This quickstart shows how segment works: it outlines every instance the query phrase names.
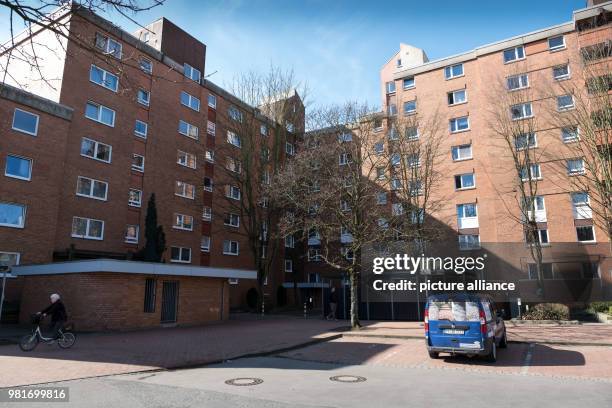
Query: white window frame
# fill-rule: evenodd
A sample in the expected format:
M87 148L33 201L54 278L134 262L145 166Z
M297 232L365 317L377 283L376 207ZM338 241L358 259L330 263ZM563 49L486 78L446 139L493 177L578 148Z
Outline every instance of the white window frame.
M106 106L96 103L92 101L86 101L85 117L93 121L110 127L114 127L116 118L116 111ZM112 112L112 123L106 123L101 120L103 108L111 112ZM97 110L97 118L93 118L87 115L87 105L95 106Z
M142 158L142 166L139 166L134 163L134 161L132 161L131 169L139 172L144 173L145 165L145 157L141 155L135 153L131 156L133 156L133 160L137 158L137 157Z
M27 181L31 181L32 176L33 164L33 159L26 157L9 153L6 156L5 170L4 174L6 177ZM22 160L25 160L29 162L29 166L28 177L23 177L21 176L8 173L8 163L9 157L11 157Z
M118 41L113 39L106 35L97 32L95 35L95 46L103 51L105 55L109 55L117 59L121 60L122 56L122 44ZM118 56L113 53L110 46L113 42L117 47L114 48L118 50ZM104 40L104 47L100 47L98 39Z
M216 123L212 121L208 120L207 121L207 134L208 134L214 137L216 134Z
M519 134L517 137L516 135L514 141L515 149L516 151L520 151L530 149L534 149L538 147L538 138L536 133L534 132L528 132L530 133L525 133ZM517 145L518 140L519 142L519 136L521 139L525 137L527 142L525 146L521 146ZM533 140L533 144L532 145L531 140Z
M570 176L581 175L585 174L586 170L585 168L584 159L582 158L573 158L571 159L567 159L566 164L567 174ZM569 164L573 161L580 161L582 164L581 169L577 171L573 171L571 170Z
M448 92L447 95L447 101L450 95L452 95L453 101L452 103L448 103L449 106L453 106L463 104L468 102L468 98L467 89L463 88L465 89L460 89ZM463 101L457 102L456 100L456 96L454 96L458 93L463 93L464 99Z
M210 252L211 244L211 237L209 236L202 236L201 239L200 244L200 248L202 252Z
M504 63L504 64L508 64L526 59L526 53L523 45L519 45L514 47L508 48L502 51L502 55ZM511 59L506 59L506 52L509 51L514 51L513 54L513 58ZM519 52L518 51L520 48L522 51L522 56L519 56Z
M548 47L549 51L554 52L566 49L565 35L556 35L558 36L549 37L547 40ZM562 44L560 45L555 46L551 46L551 40L557 39L559 38L563 39L562 40Z
M171 246L170 249L170 262L173 263L191 263L192 257L191 248L187 247L181 247ZM180 250L178 252L179 258L172 258L172 248ZM187 250L189 254L189 260L183 260L183 253L186 249Z
M203 207L202 216L202 220L205 221L209 222L212 221L212 207L206 206Z
M237 133L230 130L227 130L227 135L226 140L229 144L238 148L242 148L242 142L241 138Z
M521 181L536 180L542 180L541 165L538 163L532 163L527 170L526 166L522 167L520 177L521 177ZM534 177L534 168L538 169L537 170L538 175Z
M288 142L286 142L285 149L286 153L291 156L295 155L295 147L292 143Z
M140 137L145 139L147 138L148 130L148 124L145 122L140 120L136 120L135 122L134 133L137 137ZM144 125L144 133L138 131L138 124L140 124Z
M14 113L13 111L12 129L19 132L27 134L33 136L37 136L38 129L40 120L40 116L31 112L19 108L15 108ZM15 114L18 110L19 111L28 115L32 116L36 118L36 123L34 132L31 132L27 130L15 127Z
M212 178L210 177L204 177L204 181L203 186L204 191L212 192L214 187L214 182ZM210 180L210 186L206 186L206 180Z
M585 225L583 226L577 226L575 227L577 236L577 242L582 243L593 243L597 242L596 235L596 233L594 225ZM583 241L578 240L578 228L587 228L590 227L593 233L593 240Z
M455 175L453 180L455 184L455 190L458 191L467 190L476 188L476 177L474 172L470 172L472 173L464 173ZM463 176L468 176L466 175L470 175L472 176L473 184L472 186L463 186ZM456 182L456 177L459 177L462 186L458 188L457 189Z
M119 78L115 75L106 70L99 67L94 64L91 64L89 78L90 82L116 93L118 91L119 83ZM96 69L102 72L102 83L95 82L92 78L92 73L94 69ZM106 78L110 76L114 77L116 86L114 88L107 85Z
M109 186L107 182L102 181L83 176L78 176L77 179L76 195L82 197L93 199L101 201L107 201L108 196L108 192ZM89 194L79 193L79 184L81 180L89 180L90 184L90 189ZM104 193L104 197L98 197L93 195L93 191L95 190L95 184L97 183L105 185Z
M469 144L465 144L453 146L451 148L451 157L454 162L462 161L467 160L473 159L473 152L472 145L470 142ZM465 149L466 147L469 148L469 158L468 156L464 157L461 157L460 153L463 147ZM455 150L457 153L457 157L456 159L454 154Z
M227 226L235 228L239 228L240 226L240 217L238 214L232 213L226 213L224 217L224 225Z
M81 141L80 154L81 156L98 161L105 163L111 163L112 159L112 147L111 145L96 141L96 140L84 137L82 137ZM89 156L85 154L82 153L82 148L83 142L84 140L89 141L94 143L94 149L93 156ZM97 158L97 154L99 151L99 146L103 145L109 148L109 157L108 161L101 159Z
M552 67L553 77L554 81L559 81L566 80L571 78L571 74L569 62L565 64L560 64ZM567 69L567 73L559 76L555 75L555 69L561 68L562 67L566 67Z
M285 248L295 248L295 239L294 235L286 235L284 239L284 244Z
M175 196L176 196L193 200L195 199L196 189L195 185L183 181L177 180L175 180L175 182L174 187L175 185L174 192ZM187 194L187 193L189 189L190 186L193 192L192 196Z
M223 243L223 248L222 252L224 255L237 256L239 255L240 251L239 243L238 241L228 240L224 240ZM228 249L227 251L226 249L226 244ZM235 246L235 251L233 251L233 250Z
M285 265L284 267L285 273L293 273L293 260L289 259L285 259Z
M185 91L181 91L179 99L181 105L185 106L197 112L201 112L200 111L201 102L200 99L192 95ZM184 101L183 98L185 96L187 97L187 101ZM192 106L195 102L196 107Z
M530 118L534 117L533 107L531 102L524 102L526 103L521 103L511 106L510 109L511 119L514 120L521 120ZM513 115L513 108L515 108L520 106L521 116L515 117ZM530 114L526 116L526 107L529 106Z
M565 94L556 97L557 106L557 110L560 112L571 110L575 108L575 103L573 95L569 94ZM560 106L560 102L561 98L565 98L568 97L571 99L571 104L567 105Z
M241 198L241 192L239 187L229 185L228 187L227 185L226 197L239 201ZM235 195L234 192L238 192Z
M510 91L517 91L523 89L525 89L529 87L529 77L528 73L525 73L521 74L513 75L506 78L506 86L509 92ZM515 88L511 88L510 85L510 81L514 79L518 79L518 84L519 86Z
M197 167L197 156L194 154L186 152L181 150L177 150L177 164L192 169L196 169ZM194 165L189 165L190 162L194 163L192 164Z
M460 234L462 235L458 235L459 249L460 250L471 250L480 249L480 238L479 234ZM468 239L461 240L463 239L460 237L476 237L476 244L474 244Z
M385 192L380 192L376 194L377 205L386 205L387 203L387 193Z
M578 142L580 139L580 130L578 126L566 126L561 128L561 137L564 144L573 143ZM566 128L567 130L571 129L574 134L576 135L571 138L566 139L563 134L570 134L566 132Z
M199 129L197 126L193 125L192 124L181 119L179 119L179 123L178 130L179 133L194 140L199 140ZM187 130L188 131L184 132L181 129L181 124L183 124L186 126ZM189 133L191 129L195 129L195 136L193 136Z
M411 115L416 113L417 111L417 101L416 99L412 99L414 100L405 101L403 105L403 111L404 115ZM406 110L406 106L410 103L414 103L414 109L410 110Z
M16 266L20 264L20 261L21 253L17 252L4 251L0 251L0 260L2 257L2 255L14 256L16 261L12 264L8 265L9 266ZM0 262L0 265L4 265L6 266L7 264L3 262ZM12 274L8 272L7 277L13 276L12 275Z
M201 79L201 74L200 70L197 69L186 63L184 63L184 70L183 72L185 77L186 77L192 80L197 83L200 83ZM197 75L193 74L197 73ZM198 78L194 78L194 77L194 76Z
M208 94L207 101L209 107L213 109L216 109L217 104L216 95L210 94Z
M458 229L473 228L479 228L478 215L478 206L476 202L471 203L467 203L457 204L457 223ZM466 215L468 206L473 207L475 215Z
M21 207L22 211L20 212L22 213L21 218L21 223L19 224L10 224L0 221L0 227L6 227L22 229L25 227L26 218L27 210L27 206L24 204L9 202L4 201L0 201L0 204L5 204L5 205Z
M142 205L142 190L134 189L129 189L128 194L128 206L137 207L141 207ZM137 200L139 201L131 200L129 192L133 192L131 191L138 192L139 200Z
M130 224L126 225L126 232L124 237L124 241L125 243L138 244L139 240L139 225L133 224ZM128 237L127 232L129 228L130 227L135 227L136 234L135 238Z
M71 237L76 238L94 240L100 241L104 239L104 233L105 221L101 220L88 218L84 217L73 216L73 220L71 230ZM74 224L76 220L84 220L87 222L85 235L78 235L73 232L74 228ZM91 227L91 222L101 222L102 225L101 230L101 236L99 237L89 235Z
M139 66L139 67L143 72L148 74L152 74L153 70L153 63L150 59L142 57L140 57L138 62Z
M142 88L139 88L137 92L137 102L142 105L147 107L150 106L150 97L151 99L150 91L148 91Z
M465 116L464 116L453 118L452 117L449 121L449 127L450 133L459 133L467 131L471 130L470 129L470 124L469 115ZM463 119L465 119L467 123L467 127L462 129L459 129L459 121Z
M408 89L412 89L416 87L416 81L414 76L410 76L412 77L407 77L402 79L402 86L404 90ZM406 86L406 81L410 79L412 79L412 85Z
M464 76L465 75L464 70L464 64L462 63L458 63L460 64L455 64L444 67L444 75L446 80L448 80ZM459 74L454 74L452 69L458 66L461 66L461 73Z
M178 230L193 231L194 225L194 218L193 216L180 213L174 213L173 215L172 228ZM191 219L190 223L186 222Z
M206 149L205 152L205 161L212 163L216 162L215 161L215 152L212 150Z

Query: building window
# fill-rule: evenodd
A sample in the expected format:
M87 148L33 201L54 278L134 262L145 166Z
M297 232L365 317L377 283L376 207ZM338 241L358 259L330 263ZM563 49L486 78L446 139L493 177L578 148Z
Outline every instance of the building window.
M99 33L96 33L95 40L95 45L98 49L102 50L105 54L113 56L114 58L121 59L122 55L122 45L118 42L110 38Z
M403 215L404 211L402 203L393 203L392 206L392 215L395 216Z
M421 165L420 161L420 157L419 153L413 153L406 156L406 163L408 167L412 168L416 168L420 166Z
M216 132L216 123L209 120L207 122L207 133L212 136L215 136Z
M518 151L537 147L537 138L535 133L531 132L529 133L523 133L516 136L514 138L515 149Z
M144 167L145 157L141 155L135 154L133 154L132 164L131 169L140 172L144 172Z
M180 102L181 104L194 110L199 112L200 108L200 101L197 97L193 96L188 93L184 91L181 91L180 98Z
M416 100L411 100L413 101L408 101L404 102L404 114L412 114L416 112Z
M201 72L197 69L193 67L186 63L184 63L184 76L198 83L200 83L201 77Z
M208 106L211 108L216 109L216 103L217 105L216 97L215 95L209 94L208 97Z
M211 221L212 219L212 208L204 205L202 215L202 219L205 221Z
M117 76L105 70L94 65L91 65L90 72L90 81L114 92L117 92L118 86L119 81Z
M295 237L292 235L287 235L285 238L285 248L294 248L295 246Z
M21 204L10 203L4 202L0 202L0 226L10 227L17 228L23 228L25 224L26 206Z
M382 142L378 142L374 144L374 152L377 154L383 154L384 152L384 143Z
M290 259L285 259L285 272L288 273L292 273L293 271L293 261Z
M241 172L241 161L238 160L230 157L227 157L226 167L228 170L238 174L242 173Z
M111 127L114 127L115 117L115 111L107 107L91 102L87 102L85 112L85 116L90 119L97 122L104 124Z
M142 56L139 60L139 66L142 71L148 74L151 74L153 69L153 65L151 61L145 58L142 58Z
M389 140L399 140L399 134L395 126L393 126L389 128L388 132L388 136Z
M213 182L212 178L208 177L204 177L203 183L203 187L205 191L213 192Z
M231 198L235 200L240 200L241 196L240 190L238 187L234 186L226 186L226 197Z
M352 160L351 155L350 153L340 153L339 158L339 165L345 165L350 164Z
M265 162L269 161L270 157L270 152L269 148L265 147L262 147L260 152L261 160Z
M586 82L587 90L589 94L600 94L608 92L612 90L612 73L601 75L602 76L592 77L588 78Z
M228 116L234 121L238 122L242 122L242 114L239 109L234 106L232 106L228 108Z
M389 116L393 116L397 115L397 108L396 104L392 103L388 105L387 111Z
M211 163L214 163L214 151L210 150L206 150L205 153L205 160Z
M319 262L322 260L321 251L319 248L309 248L308 251L308 261L311 262Z
M148 124L142 121L138 120L137 119L135 123L134 134L137 136L143 138L147 138Z
M125 242L128 243L137 244L139 239L139 225L128 225L126 226L125 237Z
M19 179L28 181L31 180L32 168L32 159L22 157L8 154L7 156L5 170L5 176Z
M152 278L146 278L145 281L144 309L144 313L155 313L156 286L156 280Z
M376 175L378 180L384 180L386 177L386 168L383 166L381 166L376 168Z
M411 196L415 197L423 194L423 190L422 181L420 180L411 180L413 181L409 181L408 186L409 192Z
M573 213L574 219L592 219L592 210L590 206L590 201L589 196L587 192L576 192L571 194L572 205L573 209Z
M193 218L192 216L176 213L174 213L173 218L173 228L176 229L192 231L193 229Z
M345 132L338 135L338 142L341 143L350 142L353 140L352 135L353 134L349 132Z
M413 77L403 78L403 88L406 89L410 89L415 87L415 78Z
M462 250L467 250L478 249L480 248L480 244L479 235L471 234L469 235L459 235L458 237L459 245L459 249Z
M510 108L511 114L511 118L514 120L529 118L533 116L532 107L531 103L531 102L514 105Z
M238 228L240 224L240 219L239 215L231 213L226 213L224 216L224 225Z
M261 124L260 127L260 134L263 136L267 136L268 134L268 128L266 124Z
M175 181L175 195L181 197L190 199L194 199L195 197L195 186L191 184L181 181Z
M412 127L407 127L405 131L405 136L408 141L415 141L419 139L419 134L418 127L414 126L410 126Z
M562 35L560 36L552 37L548 39L548 46L550 51L557 51L565 48L565 43L564 36Z
M271 176L269 170L265 170L262 174L262 184L266 185L270 185L271 183Z
M470 117L466 116L464 117L454 118L449 121L449 125L450 131L451 133L455 133L463 131L466 131L470 129L469 122L469 118Z
M577 159L569 159L566 161L567 171L568 175L580 175L585 173L584 159L580 158L575 158Z
M478 228L479 224L478 222L477 205L476 203L469 203L465 204L461 204L457 205L457 211L458 227L459 229L472 228Z
M20 253L14 252L0 252L0 265L3 266L7 266L11 267L14 266L19 265L20 261Z
M584 62L590 62L605 58L612 56L612 40L604 42L581 48L581 52L582 58Z
M450 92L447 94L448 104L451 105L461 104L462 103L467 102L467 94L465 89L461 89L463 90L458 90Z
M35 114L16 108L14 112L12 124L12 129L20 132L35 136L37 135L38 126L39 122L39 116Z
M591 224L590 226L580 226L576 227L577 238L578 242L596 242L594 228Z
M538 180L542 179L541 172L540 164L531 164L529 167L525 166L520 169L520 177L522 181L533 180Z
M196 140L198 140L199 136L198 135L199 131L198 127L188 123L182 120L179 120L179 124L178 129L179 133Z
M147 91L143 89L139 89L137 93L137 102L145 106L149 106L150 102L150 92Z
M287 154L291 156L295 155L295 147L292 143L286 142L286 148L285 150Z
M466 174L456 175L454 176L455 180L455 188L458 190L475 188L475 177L474 173L464 173Z
M209 236L202 236L201 239L200 248L202 252L210 252L211 241L211 237Z
M378 192L376 196L378 206L379 205L383 205L387 203L387 196L386 192Z
M398 178L394 178L390 180L391 191L392 190L398 190L402 188L402 184L400 179Z
M557 107L558 111L562 111L569 110L574 108L574 103L573 96L569 94L568 95L564 95L556 97L557 101Z
M562 65L556 66L552 68L553 75L553 79L558 81L560 80L569 79L570 77L569 64L566 64Z
M178 150L177 155L177 164L190 168L195 169L196 167L196 155Z
M81 154L82 156L109 163L111 162L111 157L112 147L97 141L86 138L82 138L81 147Z
M231 255L235 256L239 255L239 242L230 240L224 240L223 245L223 254L227 255Z
M398 153L393 153L390 158L390 162L392 166L399 166L401 163L401 155Z
M171 262L178 263L191 263L191 248L183 247L172 247L170 248L171 256Z
M464 144L466 145L453 146L451 149L452 157L453 161L458 161L471 159L472 157L472 148L471 144Z
M77 182L77 186L76 195L89 198L106 201L107 199L108 183L101 181L92 179L86 177L78 176Z
M129 191L128 204L130 206L137 207L141 207L142 201L142 191L140 190L134 189L130 189Z
M566 126L561 129L562 140L564 143L568 143L575 142L579 140L579 131L577 126Z
M503 51L503 57L504 63L508 63L523 59L525 58L524 46L520 46L509 49Z
M445 76L446 79L450 79L458 77L465 75L464 74L463 64L455 64L457 65L448 66L444 68L444 72Z
M228 283L231 285L238 285L239 283L239 279L237 278L228 278Z
M517 75L511 76L507 78L507 87L510 91L527 88L529 84L528 74L521 74Z
M232 131L228 130L227 133L227 142L232 145L241 148L241 140L240 136L236 133Z
M74 216L73 219L72 228L72 232L71 236L75 238L89 239L94 240L103 240L104 225L104 221L100 220L78 217Z
M394 81L388 81L390 82L386 82L385 86L387 95L388 94L394 93L396 92L396 88L395 83Z

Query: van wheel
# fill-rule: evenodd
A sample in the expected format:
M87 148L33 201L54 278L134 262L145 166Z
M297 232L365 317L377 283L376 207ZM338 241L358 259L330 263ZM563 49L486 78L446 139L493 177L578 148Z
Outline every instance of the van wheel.
M494 340L492 343L490 353L485 356L485 360L492 363L496 362L497 357L496 344Z
M439 353L437 352L429 351L428 354L429 352L429 357L433 359L438 359L439 357Z
M500 340L499 347L502 348L507 348L508 344L507 339L507 334L505 330L502 339Z

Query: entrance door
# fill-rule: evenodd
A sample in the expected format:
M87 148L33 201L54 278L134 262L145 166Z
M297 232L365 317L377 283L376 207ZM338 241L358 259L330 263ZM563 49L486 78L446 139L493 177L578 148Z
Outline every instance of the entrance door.
M175 323L177 319L178 289L179 285L178 281L164 281L162 291L162 298L161 323Z

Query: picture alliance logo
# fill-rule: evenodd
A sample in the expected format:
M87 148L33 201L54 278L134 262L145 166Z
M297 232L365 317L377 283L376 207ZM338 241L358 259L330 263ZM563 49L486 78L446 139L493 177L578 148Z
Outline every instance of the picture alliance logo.
M443 271L447 272L452 271L460 275L472 271L482 271L485 267L486 254L480 257L427 257L423 254L419 257L412 257L406 254L398 254L394 257L376 257L373 261L373 273L378 275L386 271L408 272L413 275L419 272L423 274L427 274L433 272L439 272Z

